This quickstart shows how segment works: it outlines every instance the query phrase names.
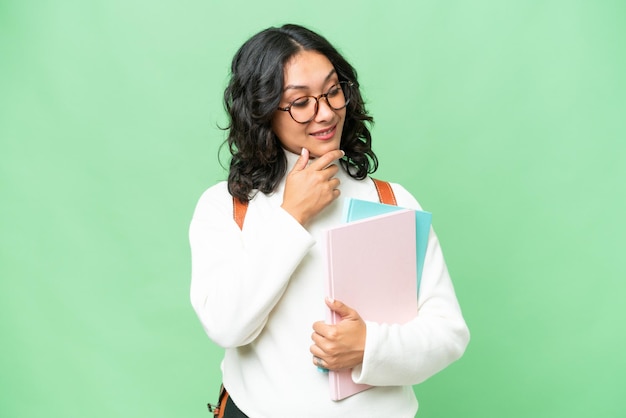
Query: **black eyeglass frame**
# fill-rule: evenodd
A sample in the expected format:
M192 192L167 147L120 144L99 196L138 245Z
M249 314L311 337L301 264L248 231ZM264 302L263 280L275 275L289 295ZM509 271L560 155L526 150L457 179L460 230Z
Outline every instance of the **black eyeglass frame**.
M288 112L292 119L296 122L301 124L305 124L310 122L316 117L319 110L319 100L323 98L325 99L329 107L334 110L340 110L346 107L349 103L351 99L350 95L346 94L346 90L344 88L345 85L348 90L354 86L354 82L348 81L341 81L332 86L326 93L315 96L301 96L290 102L288 106L284 107L278 107L277 110ZM291 108L294 104L296 102L304 98L311 98L316 101L315 106L315 110L312 117L306 121L303 122L297 121L291 112ZM337 86L338 84L346 98L344 105L342 107L336 108L331 105L328 99L328 95L331 91L333 87Z

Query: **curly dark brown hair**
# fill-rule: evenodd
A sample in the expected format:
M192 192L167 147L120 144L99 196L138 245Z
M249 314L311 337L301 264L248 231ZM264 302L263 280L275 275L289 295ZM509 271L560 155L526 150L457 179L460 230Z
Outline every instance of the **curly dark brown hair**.
M283 69L288 60L302 50L319 52L328 58L334 67L340 81L349 81L353 83L350 101L347 106L340 147L346 153L340 164L355 179L364 179L378 168L378 160L371 147L371 135L367 125L373 123L373 118L367 114L358 83L356 71L325 38L302 26L290 24L278 28L269 28L260 32L245 42L235 55L232 62L230 81L224 93L224 104L229 117L227 144L232 156L229 169L228 188L231 195L243 202L250 200L253 189L267 194L273 191L286 173L287 161L283 148L271 128L271 121L281 100L284 76Z

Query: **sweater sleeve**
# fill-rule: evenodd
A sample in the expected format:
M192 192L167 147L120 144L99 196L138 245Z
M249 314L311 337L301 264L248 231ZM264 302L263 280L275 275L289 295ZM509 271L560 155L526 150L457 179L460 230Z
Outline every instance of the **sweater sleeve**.
M208 336L217 344L225 348L244 345L254 340L262 330L272 309L280 299L286 288L292 274L314 243L314 239L296 220L280 207L274 207L266 200L250 203L242 231L233 220L232 198L228 193L223 182L205 191L198 203L189 229L192 263L190 300Z
M436 234L431 228L419 293L417 316L411 321L402 325L394 325L366 322L366 339L364 359L361 365L353 369L352 376L355 382L379 386L400 385L413 385L424 381L461 357L469 341L469 331L463 318ZM412 196L398 185L393 186L400 206L420 209L419 205Z

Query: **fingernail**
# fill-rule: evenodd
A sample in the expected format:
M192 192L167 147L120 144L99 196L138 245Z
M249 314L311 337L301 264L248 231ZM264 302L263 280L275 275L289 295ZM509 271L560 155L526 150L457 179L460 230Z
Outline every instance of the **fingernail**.
M318 366L317 367L318 372L323 373L328 373L329 371L328 369Z
M330 303L334 303L334 298L328 297L326 297L326 300Z

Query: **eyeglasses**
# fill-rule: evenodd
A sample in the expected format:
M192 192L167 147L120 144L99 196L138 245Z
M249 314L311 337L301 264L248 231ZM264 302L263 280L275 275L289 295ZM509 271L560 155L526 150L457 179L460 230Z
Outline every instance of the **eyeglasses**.
M320 99L325 98L329 106L334 110L340 110L346 107L351 98L351 89L355 83L347 81L343 81L334 85L325 93L318 96L303 96L298 98L293 101L286 107L278 107L278 110L289 112L292 119L298 123L304 124L313 120L316 116L318 112Z

